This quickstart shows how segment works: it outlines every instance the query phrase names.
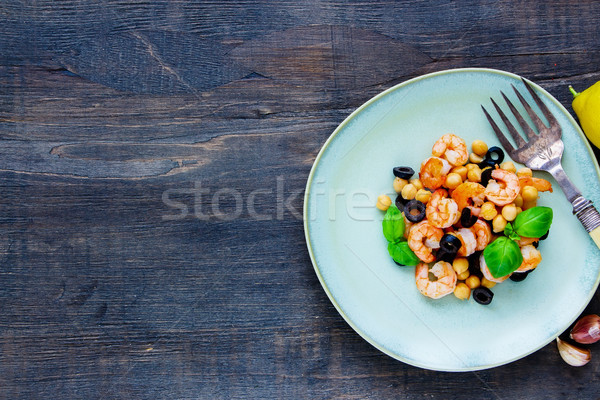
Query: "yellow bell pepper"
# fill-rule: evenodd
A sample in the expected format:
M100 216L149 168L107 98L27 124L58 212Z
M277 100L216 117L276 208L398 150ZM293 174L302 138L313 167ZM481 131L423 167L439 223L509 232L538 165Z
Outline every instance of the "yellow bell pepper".
M576 92L571 85L569 88L574 97L572 104L573 109L578 117L581 126L586 136L595 146L600 148L600 81L580 93Z

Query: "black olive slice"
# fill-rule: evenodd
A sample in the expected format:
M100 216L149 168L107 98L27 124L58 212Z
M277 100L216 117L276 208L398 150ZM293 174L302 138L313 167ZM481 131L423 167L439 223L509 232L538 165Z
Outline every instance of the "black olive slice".
M496 164L498 164L494 161L486 158L485 159L477 165L483 170L487 168L495 169Z
M490 304L494 295L492 291L488 288L481 286L474 289L473 293L473 297L476 302L483 305L487 305Z
M476 216L471 213L471 209L467 207L465 207L462 212L460 220L462 227L466 228L470 228L471 227L477 222L478 218L477 216Z
M422 221L425 217L426 212L426 208L425 204L420 201L416 200L409 200L404 207L404 212L407 219L411 222L416 223ZM417 210L417 213L413 214L412 211Z
M398 195L395 200L395 204L399 211L403 212L406 204L408 203L408 200L404 199L401 195Z
M442 248L439 248L436 254L436 260L439 261L444 261L449 263L452 264L452 263L456 257L456 252L446 250Z
M475 252L469 256L467 258L469 265L469 271L470 275L475 275L479 277L483 277L480 267L480 259L482 252L483 251L477 251Z
M440 247L436 254L436 259L439 261L444 261L452 263L456 257L458 251L462 245L462 242L455 235L445 234L440 241Z
M500 147L494 146L490 148L489 148L484 159L490 160L496 164L501 164L504 159L504 153L503 151Z
M482 171L480 184L485 187L488 185L490 179L492 179L492 177L491 176L494 169L493 167L491 168L487 168Z
M411 167L404 166L400 167L394 167L393 170L393 175L399 178L408 180L409 179L413 176L415 172L414 171Z
M520 282L524 280L528 275L530 271L525 271L527 272L513 272L510 276L510 280L514 281L515 282Z
M458 250L462 245L462 243L459 238L451 234L446 233L448 234L444 234L440 241L440 247L455 248L458 252Z

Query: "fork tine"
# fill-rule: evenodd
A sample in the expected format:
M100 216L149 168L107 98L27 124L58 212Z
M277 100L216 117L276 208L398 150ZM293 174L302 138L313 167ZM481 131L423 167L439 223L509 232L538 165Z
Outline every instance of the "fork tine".
M535 133L531 128L529 124L524 120L520 112L518 112L516 108L503 92L501 91L502 96L509 107L511 111L516 118L519 124L523 130L528 140L530 140L534 137Z
M513 89L517 95L517 96L527 112L530 117L532 121L535 125L539 132L543 131L542 130L547 128L543 121L541 120L537 114L531 107L524 98L518 90L513 86Z
M520 78L536 103L550 124L551 125L558 124L556 119L541 99L533 89L530 83L523 78Z
M513 158L515 158L513 154L516 151L512 145L507 139L502 132L485 108L481 106L484 113L486 117L493 129L498 139L504 148L509 154Z
M518 148L525 146L526 144L523 139L504 113L493 99L491 97L491 100L499 115L514 140Z

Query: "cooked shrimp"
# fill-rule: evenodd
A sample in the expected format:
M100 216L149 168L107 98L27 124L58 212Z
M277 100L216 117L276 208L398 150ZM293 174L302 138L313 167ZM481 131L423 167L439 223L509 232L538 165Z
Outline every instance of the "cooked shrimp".
M411 227L408 238L408 243L409 247L421 261L428 263L429 262L433 262L435 258L432 253L432 249L439 248L439 242L444 234L442 229L433 226L426 220L424 220Z
M438 228L448 228L457 222L460 218L460 214L457 203L452 199L447 197L447 191L443 189L437 189L432 195L426 207L426 217L430 224Z
M520 247L531 245L534 243L539 241L539 239L538 238L522 237L521 238L517 243L519 246Z
M491 178L485 189L484 193L487 199L497 205L502 206L513 202L520 192L519 180L516 174L499 168L492 171Z
M493 276L489 270L486 263L485 264L484 254L482 253L480 257L480 269L484 277L490 281L497 283L500 283L504 281L509 278L510 274L503 277L497 278L493 277Z
M539 264L542 260L541 253L532 245L527 245L520 248L523 257L523 261L519 268L515 271L520 272L524 272L535 269Z
M422 294L433 299L438 299L453 292L456 286L457 276L450 263L443 261L439 261L430 268L426 263L421 263L416 267L415 272L416 286ZM429 274L431 273L436 279L434 280L430 280Z
M445 159L434 157L429 157L421 163L421 168L419 174L419 178L424 187L431 189L436 189L440 187L444 184L447 175L452 167Z
M467 228L462 228L452 233L455 236L461 241L461 246L458 251L457 255L462 257L466 257L472 254L476 251L477 245L477 241L476 237L474 233L471 229Z
M409 234L410 230L414 224L414 223L408 220L403 212L402 214L404 219L405 227L404 235L405 239L408 239Z
M542 192L545 191L553 192L551 182L545 179L528 176L520 176L518 178L521 189L526 186L534 186L537 190Z
M479 217L481 210L481 208L480 207L470 206L465 207L471 210L471 214L476 217Z
M484 250L489 243L492 237L492 233L489 224L485 221L479 218L474 225L470 229L473 233L475 235L477 244L475 251L480 251Z
M485 187L480 184L475 182L468 181L462 183L453 191L451 196L456 202L461 213L464 208L469 206L474 214L478 214L479 208L485 201L484 190L485 192Z
M461 138L453 134L445 134L433 144L432 155L444 158L453 166L460 166L465 164L468 159L468 150L465 141Z

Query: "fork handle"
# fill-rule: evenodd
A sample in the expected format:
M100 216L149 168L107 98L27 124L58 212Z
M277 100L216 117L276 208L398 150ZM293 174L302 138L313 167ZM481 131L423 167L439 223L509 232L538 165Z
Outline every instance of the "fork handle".
M573 212L599 248L600 248L600 214L593 205L591 201L580 195L572 201L573 208Z
M562 167L561 162L557 162L547 170L556 180L567 198L571 203L573 207L573 212L599 248L600 248L600 214L593 205L591 201L582 196L580 191L575 186L568 177Z

